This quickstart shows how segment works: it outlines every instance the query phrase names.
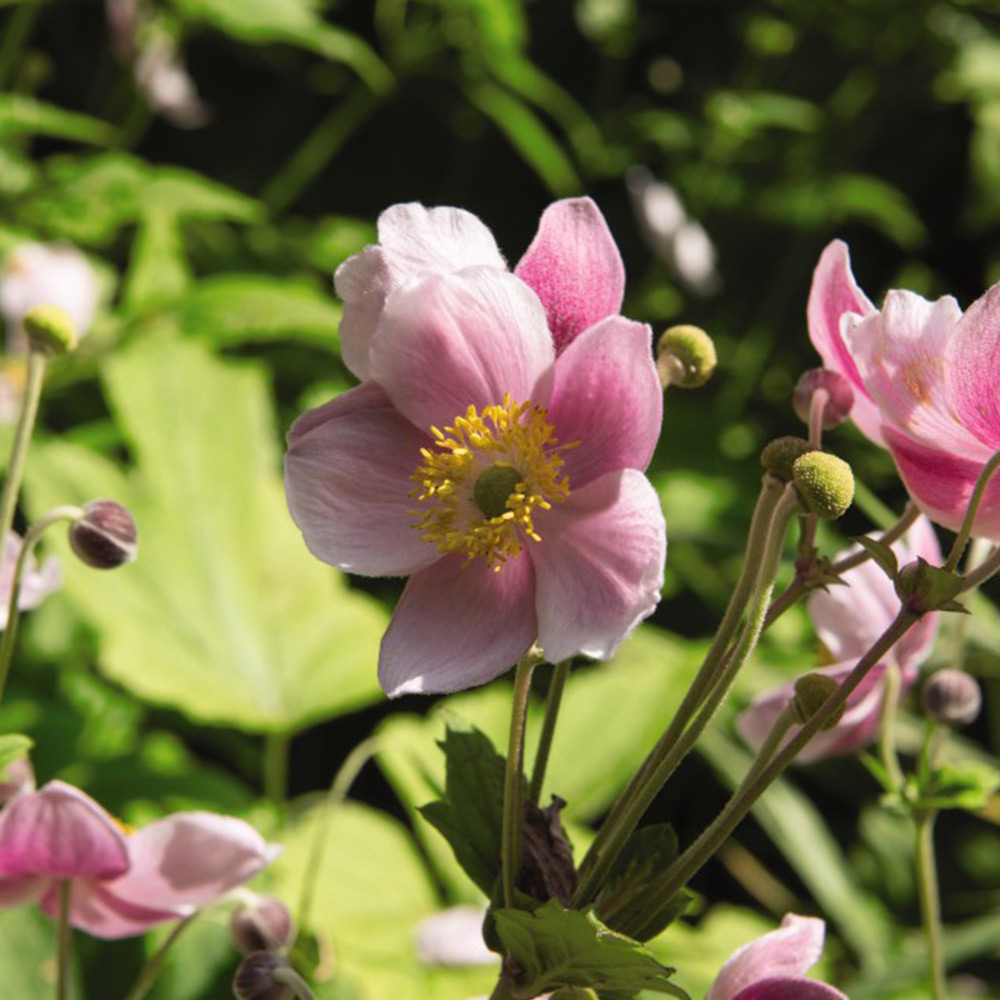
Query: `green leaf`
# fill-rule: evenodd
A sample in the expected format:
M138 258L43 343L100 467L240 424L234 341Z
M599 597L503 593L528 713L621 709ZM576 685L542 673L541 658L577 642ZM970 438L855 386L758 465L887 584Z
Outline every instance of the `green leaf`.
M0 136L15 134L40 135L100 145L110 144L114 136L114 128L107 123L88 116L68 111L25 95L8 93L0 95Z
M52 921L44 916L36 906L23 906L18 908L0 910L0 996L12 998L47 997L53 994L53 966L54 944ZM72 998L82 998L78 977L74 974L70 992Z
M69 555L65 561L66 592L100 636L100 669L140 698L182 709L194 718L256 731L287 732L367 703L378 695L375 665L386 614L370 597L349 589L343 577L310 556L287 512L267 388L259 369L217 361L201 345L168 334L156 334L135 343L106 365L105 387L120 427L125 428L136 466L127 478L109 461L80 446L54 441L34 449L28 477L30 507L37 513L57 504L109 496L129 506L139 526L139 555L136 563L99 576Z
M33 741L24 734L10 734L0 735L0 781L6 780L8 776L8 767L25 757L33 745Z
M440 746L446 758L446 778L444 799L424 805L419 811L449 842L459 863L472 880L487 896L491 896L500 871L505 765L505 759L497 754L488 738L477 729L462 731L449 727Z
M188 285L191 277L176 216L171 212L152 210L144 215L133 244L129 269L126 278L124 297L128 312L134 314L156 308L180 296Z
M980 762L970 761L954 764L945 764L933 771L922 785L917 787L914 808L920 810L960 809L977 812L985 808L990 798L1000 787L1000 771L989 765Z
M515 991L517 997L533 997L541 992L561 987L581 986L604 990L634 991L646 989L686 998L684 992L668 981L674 970L664 966L639 943L609 929L591 913L565 909L553 899L532 913L519 910L501 909L494 911L497 932L505 947L505 952L521 971Z
M202 337L222 346L250 341L295 338L309 341L332 350L337 341L337 331L341 314L339 306L308 283L262 275L222 275L200 281L179 304L179 324L186 334Z
M870 536L858 536L852 540L862 547L889 578L893 582L897 581L899 570L898 561L895 553L891 547Z

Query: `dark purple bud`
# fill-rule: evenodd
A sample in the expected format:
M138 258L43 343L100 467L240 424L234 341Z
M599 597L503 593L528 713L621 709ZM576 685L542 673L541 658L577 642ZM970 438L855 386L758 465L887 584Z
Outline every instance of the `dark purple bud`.
M800 378L793 393L793 407L798 417L808 426L810 421L810 413L813 397L818 390L826 390L827 400L823 411L822 428L828 430L844 422L850 414L854 400L853 390L846 378L834 371L822 368L806 371Z
M131 514L124 506L110 500L98 500L87 504L84 509L84 516L72 524L69 530L69 540L74 553L86 564L96 569L113 569L135 559L137 548L137 529Z
M951 669L942 669L933 674L925 683L922 693L922 702L926 715L936 721L952 726L963 726L972 723L978 716L981 708L982 698L979 684L972 676L959 670Z
M245 957L238 968L233 981L233 992L237 1000L293 1000L295 992L291 986L276 977L277 973L291 968L286 961L272 952L253 952Z
M233 913L230 925L233 940L237 948L245 955L258 951L283 952L290 946L295 937L296 929L288 909L282 901L272 896L259 895L249 904L239 906Z

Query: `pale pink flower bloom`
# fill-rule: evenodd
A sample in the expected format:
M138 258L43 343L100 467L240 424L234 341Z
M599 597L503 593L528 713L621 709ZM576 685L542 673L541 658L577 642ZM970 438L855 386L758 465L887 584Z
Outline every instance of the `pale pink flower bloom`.
M47 597L62 585L61 565L56 557L50 555L39 569L33 554L26 561L17 605L21 611L34 609ZM0 560L0 629L6 628L15 570L21 547L21 538L12 530L7 537Z
M136 84L145 96L150 108L179 128L186 129L200 128L208 122L209 114L173 40L164 32L150 31L142 42L134 66Z
M181 918L210 903L254 876L277 855L279 847L267 844L253 828L239 819L202 812L183 812L158 820L135 832L129 832L87 794L63 782L53 780L37 791L24 792L11 800L0 815L0 907L37 900L50 917L57 912L59 882L71 880L71 924L95 936L110 939L138 935L161 922Z
M0 308L7 333L8 349L23 351L26 347L21 323L25 314L35 306L54 305L63 309L72 320L79 336L85 335L93 323L99 299L98 276L82 252L68 244L25 243L16 248L7 260L0 278Z
M740 948L728 959L704 1000L848 1000L839 990L804 976L822 954L825 931L824 923L821 919L787 914L779 929L768 933Z
M932 303L909 291L890 290L879 312L855 285L846 245L836 240L824 250L815 272L808 310L810 336L826 365L847 377L855 391L854 421L866 436L889 449L910 495L929 518L954 531L962 524L973 488L986 462L1000 449L1000 284L995 285L963 313L955 299L947 295ZM974 525L974 535L1000 541L1000 477L991 479Z
M380 243L346 261L335 278L345 305L341 331L342 356L365 383L300 418L290 432L285 478L290 510L314 555L342 569L370 576L411 576L381 646L380 680L387 693L454 691L485 683L511 667L537 640L553 662L579 653L607 658L658 601L665 556L665 527L657 495L643 473L656 445L662 413L662 393L652 360L650 328L617 315L625 283L622 263L602 215L589 198L555 202L543 215L537 236L511 275L489 231L477 218L459 209L398 205L379 218ZM476 492L488 470L496 493L486 507Z
M424 964L457 967L494 964L500 961L499 956L487 947L483 938L483 922L487 912L483 908L466 905L460 905L443 910L428 917L419 924L416 934L416 948L418 956Z
M870 560L842 574L846 585L832 585L828 591L815 591L809 599L808 610L821 640L836 663L816 671L841 682L849 675L858 660L890 624L901 607L891 581L875 562ZM897 664L901 679L900 696L917 680L918 668L931 651L939 627L938 614L930 614L921 619L868 674L848 700L843 716L831 729L817 733L795 759L802 764L854 752L870 744L877 736L884 696L884 675L889 663ZM751 746L761 746L780 714L794 696L794 683L789 683L755 698L738 720L738 731ZM919 556L933 564L940 564L941 554L935 532L926 518L919 518L903 538L892 546L902 567ZM794 726L788 738L799 730ZM858 551L854 546L845 555Z

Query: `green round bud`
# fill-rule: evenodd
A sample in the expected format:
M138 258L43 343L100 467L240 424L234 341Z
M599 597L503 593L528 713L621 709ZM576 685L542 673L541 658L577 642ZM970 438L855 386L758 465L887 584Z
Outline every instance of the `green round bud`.
M842 516L851 505L854 495L854 478L850 466L843 460L831 454L820 451L811 451L799 457L793 464L792 477L800 497L806 508L823 520L834 520Z
M522 480L521 472L508 465L495 464L481 472L474 485L473 495L476 504L486 517L493 518L503 515L507 510L507 500Z
M78 337L74 322L62 308L54 305L40 305L32 308L23 317L23 328L33 349L50 356L68 353L77 347Z
M715 346L710 336L701 328L691 325L678 325L669 328L661 335L657 347L657 366L663 386L675 385L684 388L698 388L708 381L715 369L717 362Z
M795 720L800 724L805 724L818 712L829 697L839 686L838 682L829 676L817 673L811 673L799 678L794 685L795 695L792 705ZM830 729L839 722L844 710L844 705L821 726L823 730Z
M789 482L793 477L793 466L797 459L803 455L818 449L803 438L792 436L784 436L773 440L766 445L761 454L760 459L762 466L770 473L785 482Z

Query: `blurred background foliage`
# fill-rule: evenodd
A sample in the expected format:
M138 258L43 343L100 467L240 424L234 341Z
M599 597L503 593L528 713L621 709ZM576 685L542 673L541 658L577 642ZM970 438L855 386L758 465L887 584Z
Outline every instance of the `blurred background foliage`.
M270 880L295 901L305 877L319 884L313 916L321 996L343 1000L457 998L488 989L494 971L424 968L412 945L417 921L447 903L476 899L439 837L413 811L440 787L442 712L475 721L502 744L508 701L503 683L435 705L412 697L388 707L375 684L375 650L399 583L350 581L310 559L283 507L279 437L298 413L352 384L338 354L331 270L374 238L377 212L398 200L460 205L483 217L513 264L551 198L589 192L605 212L630 276L624 312L659 329L675 321L698 322L716 337L722 367L698 394L668 393L663 438L651 471L669 520L670 554L664 604L613 663L575 672L547 784L564 797L578 849L672 712L733 583L760 471L755 456L770 436L798 431L788 398L799 372L817 363L805 331L805 306L813 264L831 237L849 241L859 281L874 300L896 285L968 303L1000 275L1000 9L996 0L340 0L0 0L0 254L29 241L70 241L85 251L103 283L99 317L77 354L53 364L27 484L26 511L103 495L127 501L141 526L140 561L101 579L64 556L66 588L32 616L0 727L33 736L38 773L78 782L131 822L184 806L246 814L289 848ZM856 760L799 769L771 793L694 886L702 895L687 925L671 929L656 947L697 997L728 953L788 909L825 914L832 927L828 969L856 1000L924 995L909 829L877 803L877 787ZM1000 980L1000 806L977 817L945 815L939 824L949 953L968 975L969 996ZM711 817L746 763L728 714L655 806L686 841ZM225 996L234 964L222 918L207 918L186 937L155 996L177 1000ZM49 927L34 912L0 912L0 994L34 997L50 971ZM904 502L889 459L850 429L830 438L866 486L842 533L866 532ZM988 709L966 744L970 753L995 753L1000 743L1000 617L984 599L970 628L972 668L984 682ZM819 650L802 613L776 626L738 689L736 701L816 662ZM114 962L98 961L94 943L82 948L81 975L93 997L120 994L154 941L113 945ZM359 741L376 732L378 758L325 832L318 793ZM328 841L320 872L311 871L307 846L316 835Z

